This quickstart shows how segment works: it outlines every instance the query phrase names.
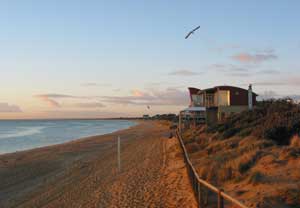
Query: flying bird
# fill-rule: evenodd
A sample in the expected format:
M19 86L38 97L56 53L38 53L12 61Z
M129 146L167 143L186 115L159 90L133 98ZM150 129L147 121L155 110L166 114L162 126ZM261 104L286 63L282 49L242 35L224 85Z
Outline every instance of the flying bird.
M148 109L150 109L150 106L147 106Z
M191 31L186 35L185 39L188 39L190 35L194 33L194 32L200 28L200 26L197 27Z

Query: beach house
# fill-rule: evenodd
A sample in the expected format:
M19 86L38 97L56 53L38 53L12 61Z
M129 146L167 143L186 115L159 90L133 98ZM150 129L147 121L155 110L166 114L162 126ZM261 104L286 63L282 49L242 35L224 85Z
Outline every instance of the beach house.
M218 122L223 120L229 115L247 110L251 110L256 104L256 100L257 94L252 91L252 85L249 85L249 89L245 89L233 86L222 86L217 86L210 88L201 90L201 89L189 87L190 99L190 103L189 107L185 109L180 112L180 122L183 122L195 125L206 123L206 124L210 124Z

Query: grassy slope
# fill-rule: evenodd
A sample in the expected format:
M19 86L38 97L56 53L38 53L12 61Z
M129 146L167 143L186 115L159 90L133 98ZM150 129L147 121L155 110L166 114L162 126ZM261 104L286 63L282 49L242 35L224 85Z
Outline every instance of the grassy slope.
M244 112L230 117L224 123L209 127L201 127L197 129L191 129L186 131L183 136L192 161L201 177L220 187L224 188L229 193L245 202L249 207L271 207L300 207L300 140L299 136L300 124L300 106L285 100L261 102L253 112Z

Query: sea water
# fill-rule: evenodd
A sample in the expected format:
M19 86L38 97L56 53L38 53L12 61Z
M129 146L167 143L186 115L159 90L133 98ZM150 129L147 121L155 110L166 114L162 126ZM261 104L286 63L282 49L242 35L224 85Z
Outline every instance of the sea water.
M128 128L136 124L132 121L122 120L15 120L13 121L0 121L0 154L8 153L17 151L26 150L34 148L63 143L80 138L96 135L101 135L114 132L115 131Z

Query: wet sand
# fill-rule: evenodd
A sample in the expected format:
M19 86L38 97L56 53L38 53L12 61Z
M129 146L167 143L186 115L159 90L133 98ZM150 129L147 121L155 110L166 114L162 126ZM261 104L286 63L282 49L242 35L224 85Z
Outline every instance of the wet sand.
M81 207L196 207L196 202L190 185L178 142L175 138L171 139L167 138L169 134L168 126L157 122L143 122L136 126L107 135L92 137L71 142L32 150L4 155L0 156L0 207ZM117 135L121 135L121 173L117 171Z

